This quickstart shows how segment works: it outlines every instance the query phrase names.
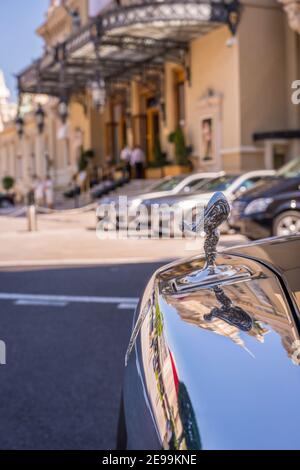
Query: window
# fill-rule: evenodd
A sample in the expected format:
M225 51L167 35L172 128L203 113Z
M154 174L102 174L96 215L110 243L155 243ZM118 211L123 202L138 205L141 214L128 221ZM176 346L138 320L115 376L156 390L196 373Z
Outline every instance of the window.
M223 191L225 191L237 178L237 176L230 175L226 175L212 180L207 183L202 185L200 189L201 189L201 192Z

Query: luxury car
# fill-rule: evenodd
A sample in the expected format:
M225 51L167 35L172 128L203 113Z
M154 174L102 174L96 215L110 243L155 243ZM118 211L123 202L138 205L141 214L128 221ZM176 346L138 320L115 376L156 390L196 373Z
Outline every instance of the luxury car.
M203 172L201 173L195 173L188 175L180 175L172 177L166 177L153 184L148 188L143 191L137 191L130 194L129 202L135 205L141 204L144 200L149 201L147 200L155 199L160 197L173 196L184 194L189 194L211 180L224 175L224 172ZM120 195L104 198L101 202L107 203L116 202Z
M297 233L300 233L300 160L294 160L281 169L274 177L267 181L246 192L233 203L232 210L232 214L229 222L232 227L238 229L250 239L257 239L272 236L285 236Z
M162 195L153 195L149 198L145 195L142 200L138 198L134 201L136 205L143 204L150 207L152 204L160 205L166 204L172 206L177 205L185 209L191 209L198 204L207 204L214 192L222 191L230 201L250 188L260 181L269 178L275 174L275 171L261 170L247 173L242 175L234 174L226 174L224 173L207 181L201 183L195 186L193 192L190 194Z
M165 201L174 201L181 200L182 196L190 194L199 189L210 181L221 177L226 173L222 172L211 172L197 173L189 175L182 175L174 177L167 177L151 186L147 191L134 193L127 197L127 203L124 214L124 208L119 207L119 199L121 194L109 197L102 198L96 210L97 214L97 218L99 221L103 220L103 216L99 215L99 207L103 207L103 205L115 204L117 212L117 227L126 226L129 211L134 210L143 204L147 207L157 203L161 199L163 203ZM111 221L113 228L115 225L115 221Z
M223 195L218 195L209 203L205 212L204 225L207 238L204 255L172 263L156 272L146 287L135 314L133 331L126 356L125 376L120 410L117 448L121 450L158 450L162 449L193 450L300 449L299 414L300 374L300 236L267 240L217 253L217 228L228 216L229 206Z
M112 191L114 191L120 188L129 183L129 178L125 176L123 176L113 180L109 180L103 181L102 182L98 184L94 184L90 192L91 198L94 199L98 199L108 194Z
M276 172L272 170L259 170L246 173L242 175L234 174L224 174L203 184L196 186L191 194L182 194L159 197L143 198L143 201L136 200L136 204L141 203L148 208L148 214L151 215L151 208L154 204L165 209L161 213L160 233L169 233L171 228L165 222L169 222L171 212L178 208L185 213L191 211L197 207L205 207L208 202L214 193L221 190L231 203L237 197L261 181L265 181L272 177ZM227 231L229 227L227 223L222 226L222 231ZM172 227L171 231L176 232L176 227ZM167 207L169 205L169 211Z
M0 193L0 208L9 208L14 206L14 196L12 195Z
M208 182L199 188L195 188L195 193L185 198L180 201L180 206L185 209L188 209L193 207L195 203L207 204L214 193L221 190L230 202L263 180L264 182L276 174L274 170L257 170L255 171L247 172L241 175L231 174L226 174Z

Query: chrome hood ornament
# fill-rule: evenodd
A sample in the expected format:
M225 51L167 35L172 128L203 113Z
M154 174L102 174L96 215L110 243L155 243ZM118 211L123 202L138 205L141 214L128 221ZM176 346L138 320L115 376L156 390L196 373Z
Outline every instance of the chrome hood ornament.
M178 294L195 291L200 288L211 287L221 284L229 284L253 278L253 274L246 266L216 265L217 249L220 238L219 226L228 220L230 213L230 206L225 196L222 192L218 192L213 195L201 217L195 224L189 225L184 222L183 228L191 232L196 233L204 229L205 234L204 251L206 260L204 268L186 276L180 276L175 278L167 285L163 286L164 293L169 294Z
M231 211L230 206L225 196L222 192L216 192L209 202L207 208L205 209L203 219L199 221L197 225L192 228L192 230L197 232L198 227L204 225L204 230L206 237L204 245L204 249L206 257L207 268L213 270L215 267L215 262L217 254L217 248L220 238L219 226L228 220Z
M207 268L213 271L215 268L215 262L217 254L217 248L220 238L219 226L228 220L230 213L230 206L225 196L222 192L217 192L211 198L201 218L193 225L184 224L184 227L191 232L195 233L204 228L204 230L206 237L204 245L204 250L206 258L206 268Z

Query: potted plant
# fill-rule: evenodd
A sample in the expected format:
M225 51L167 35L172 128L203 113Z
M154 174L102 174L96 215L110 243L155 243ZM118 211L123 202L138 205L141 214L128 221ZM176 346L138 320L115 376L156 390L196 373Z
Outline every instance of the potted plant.
M9 176L5 176L2 180L2 184L3 188L6 192L8 192L14 187L15 181L13 177Z
M159 136L156 136L154 143L153 152L154 156L154 160L148 164L148 168L146 170L146 174L147 178L154 179L158 179L163 177L164 175L164 168L166 164L166 155L162 150Z
M170 165L165 168L165 176L175 176L179 174L186 173L190 171L188 156L189 156L189 150L186 144L184 133L181 127L179 125L176 130L169 135L169 142L175 145L175 158L176 164Z

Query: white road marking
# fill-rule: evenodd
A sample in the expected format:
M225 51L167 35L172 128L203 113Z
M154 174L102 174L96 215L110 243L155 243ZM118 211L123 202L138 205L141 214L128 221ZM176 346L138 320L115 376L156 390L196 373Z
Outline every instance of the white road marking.
M137 305L135 302L135 304L129 303L121 303L118 305L118 309L131 310L129 309L135 310Z
M41 295L31 294L9 293L0 293L0 301L3 300L35 302L58 303L78 303L111 304L125 304L136 305L139 300L138 298L114 297L105 297L83 296L76 296L54 295Z
M52 302L48 301L36 300L18 300L14 302L15 305L22 306L41 306L60 307L65 307L69 304L68 303L64 302L56 302L58 301Z

